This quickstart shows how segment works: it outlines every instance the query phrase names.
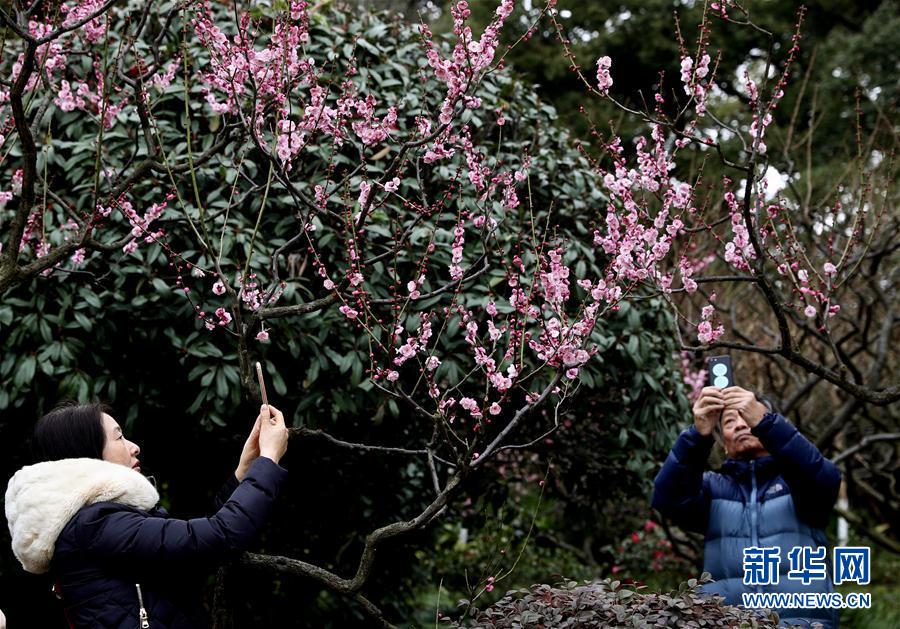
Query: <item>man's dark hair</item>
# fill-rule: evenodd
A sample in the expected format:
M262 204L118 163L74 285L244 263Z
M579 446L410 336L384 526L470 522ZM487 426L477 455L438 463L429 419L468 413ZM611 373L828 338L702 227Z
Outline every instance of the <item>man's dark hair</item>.
M32 454L35 462L50 461L71 458L94 458L101 459L106 438L102 418L103 413L111 414L111 410L107 405L99 403L81 404L71 401L65 401L60 403L37 421L32 440Z
M767 396L759 393L755 391L755 396L758 401L763 404L767 408L769 413L780 413L776 406L773 400Z

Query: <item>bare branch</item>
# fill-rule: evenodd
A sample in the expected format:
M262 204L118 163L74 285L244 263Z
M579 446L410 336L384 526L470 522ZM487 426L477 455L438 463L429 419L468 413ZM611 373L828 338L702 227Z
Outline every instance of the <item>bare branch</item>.
M879 433L865 436L859 443L845 450L831 460L837 464L856 453L872 444L877 442L896 441L900 440L900 433Z
M387 446L383 446L361 443L348 442L337 438L324 431L320 430L305 428L290 428L291 437L300 438L320 438L338 447L365 452L397 454L419 456L429 456L438 461L450 467L456 467L455 464L433 455L430 449L425 448L419 449L410 449Z

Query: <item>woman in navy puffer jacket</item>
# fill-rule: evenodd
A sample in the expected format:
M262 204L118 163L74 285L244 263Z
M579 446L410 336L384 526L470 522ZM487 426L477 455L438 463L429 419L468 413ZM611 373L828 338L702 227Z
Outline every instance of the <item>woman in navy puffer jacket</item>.
M49 412L36 425L33 446L38 463L22 468L11 480L6 491L6 511L14 552L28 573L52 573L70 625L77 628L130 629L137 627L192 629L208 625L199 594L206 576L215 564L252 545L263 527L288 472L277 464L287 449L288 434L281 411L264 405L244 446L236 473L217 495L219 511L209 518L177 520L157 505L160 497L151 482L140 473L138 446L125 438L117 422L102 405L66 405Z

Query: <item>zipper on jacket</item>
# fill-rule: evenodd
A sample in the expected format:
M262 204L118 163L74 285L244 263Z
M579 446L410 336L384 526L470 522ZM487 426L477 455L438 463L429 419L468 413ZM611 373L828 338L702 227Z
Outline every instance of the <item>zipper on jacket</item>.
M135 584L136 589L138 598L139 606L139 620L141 629L148 629L150 625L147 612L144 605L140 584Z
M750 497L751 507L750 512L751 524L751 544L755 547L759 546L758 522L757 481L755 469L755 460L750 460L751 474L751 493ZM756 591L761 593L761 587L756 585Z

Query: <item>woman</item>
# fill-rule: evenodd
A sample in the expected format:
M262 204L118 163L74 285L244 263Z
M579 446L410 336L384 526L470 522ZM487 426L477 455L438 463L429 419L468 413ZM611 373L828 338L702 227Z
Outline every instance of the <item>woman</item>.
M264 405L245 444L234 476L217 495L218 512L213 517L177 520L157 505L160 497L151 482L140 473L139 447L125 438L116 420L100 404L84 405L65 404L39 419L32 443L37 464L24 467L11 479L6 494L6 511L15 555L29 573L52 573L70 625L79 628L193 628L207 625L198 591L213 564L249 547L257 539L288 472L277 464L287 449L288 434L281 411Z

